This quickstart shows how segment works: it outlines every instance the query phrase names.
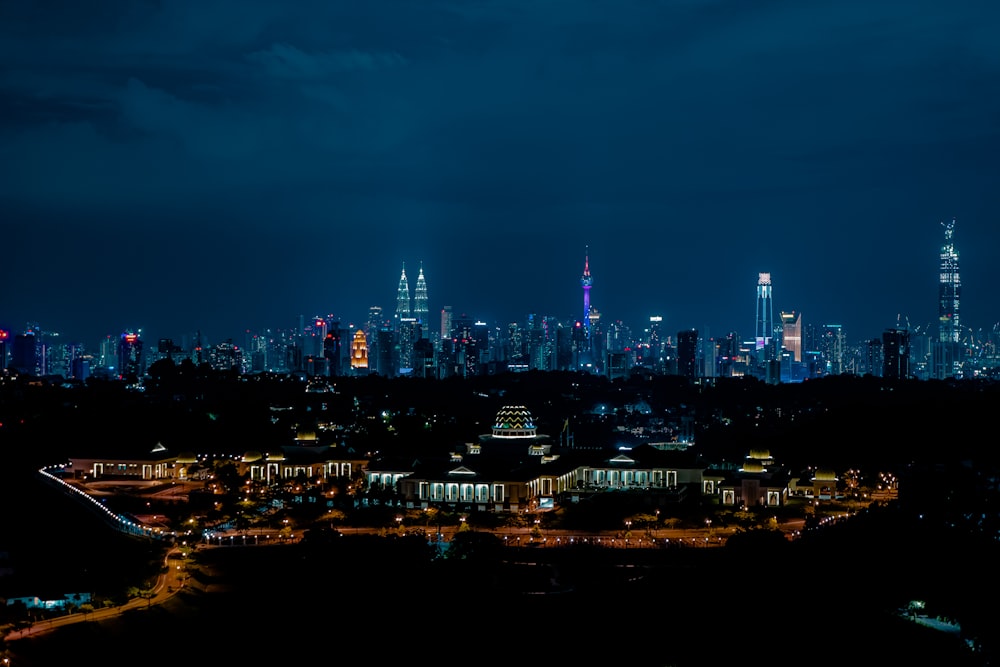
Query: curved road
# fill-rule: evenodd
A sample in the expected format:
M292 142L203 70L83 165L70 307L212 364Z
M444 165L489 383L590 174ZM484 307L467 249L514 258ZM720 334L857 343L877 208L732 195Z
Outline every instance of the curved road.
M38 621L23 629L9 631L2 637L5 642L39 635L50 631L55 628L78 622L101 620L114 617L131 610L146 608L163 602L173 596L183 588L183 584L179 587L171 587L168 583L172 577L177 577L177 568L183 568L184 564L171 566L172 555L181 553L180 547L173 547L164 556L164 570L158 577L148 597L134 597L121 606L102 608L86 613L78 611L74 613Z

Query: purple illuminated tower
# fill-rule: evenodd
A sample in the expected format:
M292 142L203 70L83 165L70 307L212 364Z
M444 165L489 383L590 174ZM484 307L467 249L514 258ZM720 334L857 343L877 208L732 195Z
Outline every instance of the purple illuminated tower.
M585 329L588 346L591 339L590 301L589 292L593 283L589 268L589 246L587 246L585 252L585 266L583 274L581 278L581 285L583 289L584 303L584 309L582 323Z

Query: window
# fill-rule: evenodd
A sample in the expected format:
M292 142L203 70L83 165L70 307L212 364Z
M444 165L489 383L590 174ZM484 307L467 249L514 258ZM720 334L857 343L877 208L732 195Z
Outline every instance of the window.
M505 498L504 492L504 488L502 484L493 484L493 501L500 503L504 502Z
M430 490L430 486L428 482L420 482L418 486L418 496L420 500L426 500L429 498Z
M448 483L445 487L445 500L449 502L457 502L459 499L459 485L456 483Z
M440 501L444 499L444 487L443 483L433 483L431 486L431 501Z
M475 498L476 502L483 503L488 502L490 497L489 489L489 485L485 484L477 484L475 488Z
M474 485L470 483L466 483L460 485L460 497L463 502L472 502L474 499Z

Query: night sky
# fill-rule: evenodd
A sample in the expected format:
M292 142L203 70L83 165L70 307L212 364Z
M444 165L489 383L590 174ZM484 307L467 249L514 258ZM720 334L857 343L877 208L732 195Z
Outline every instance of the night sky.
M330 314L360 324L373 304L392 312L403 263L412 288L423 265L433 320L443 305L487 322L523 321L529 312L569 318L582 316L581 276L587 247L594 282L590 300L603 317L640 330L657 314L667 332L697 327L703 336L753 335L757 274L771 272L775 311L801 311L804 324L842 324L850 342L877 336L901 316L917 328L935 321L942 222L953 219L961 263L963 324L988 331L1000 318L1000 3L907 0L519 2L377 0L273 2L14 0L0 3L0 295L0 326L20 333L29 321L86 345L136 327L152 340L202 331L210 342L241 338L245 329L295 328L299 317Z

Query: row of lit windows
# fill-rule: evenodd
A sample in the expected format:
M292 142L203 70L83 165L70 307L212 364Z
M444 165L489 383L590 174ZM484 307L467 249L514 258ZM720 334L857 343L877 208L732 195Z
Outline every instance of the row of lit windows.
M492 492L490 484L480 483L453 483L431 482L419 482L419 500L432 501L455 502L476 502L483 503L492 501L498 503L504 502L505 497L503 484L492 484Z
M677 471L670 471L656 470L650 471L640 470L636 471L628 470L590 470L590 484L601 486L607 485L614 486L622 485L627 486L633 485L644 486L650 485L655 486L677 487Z

